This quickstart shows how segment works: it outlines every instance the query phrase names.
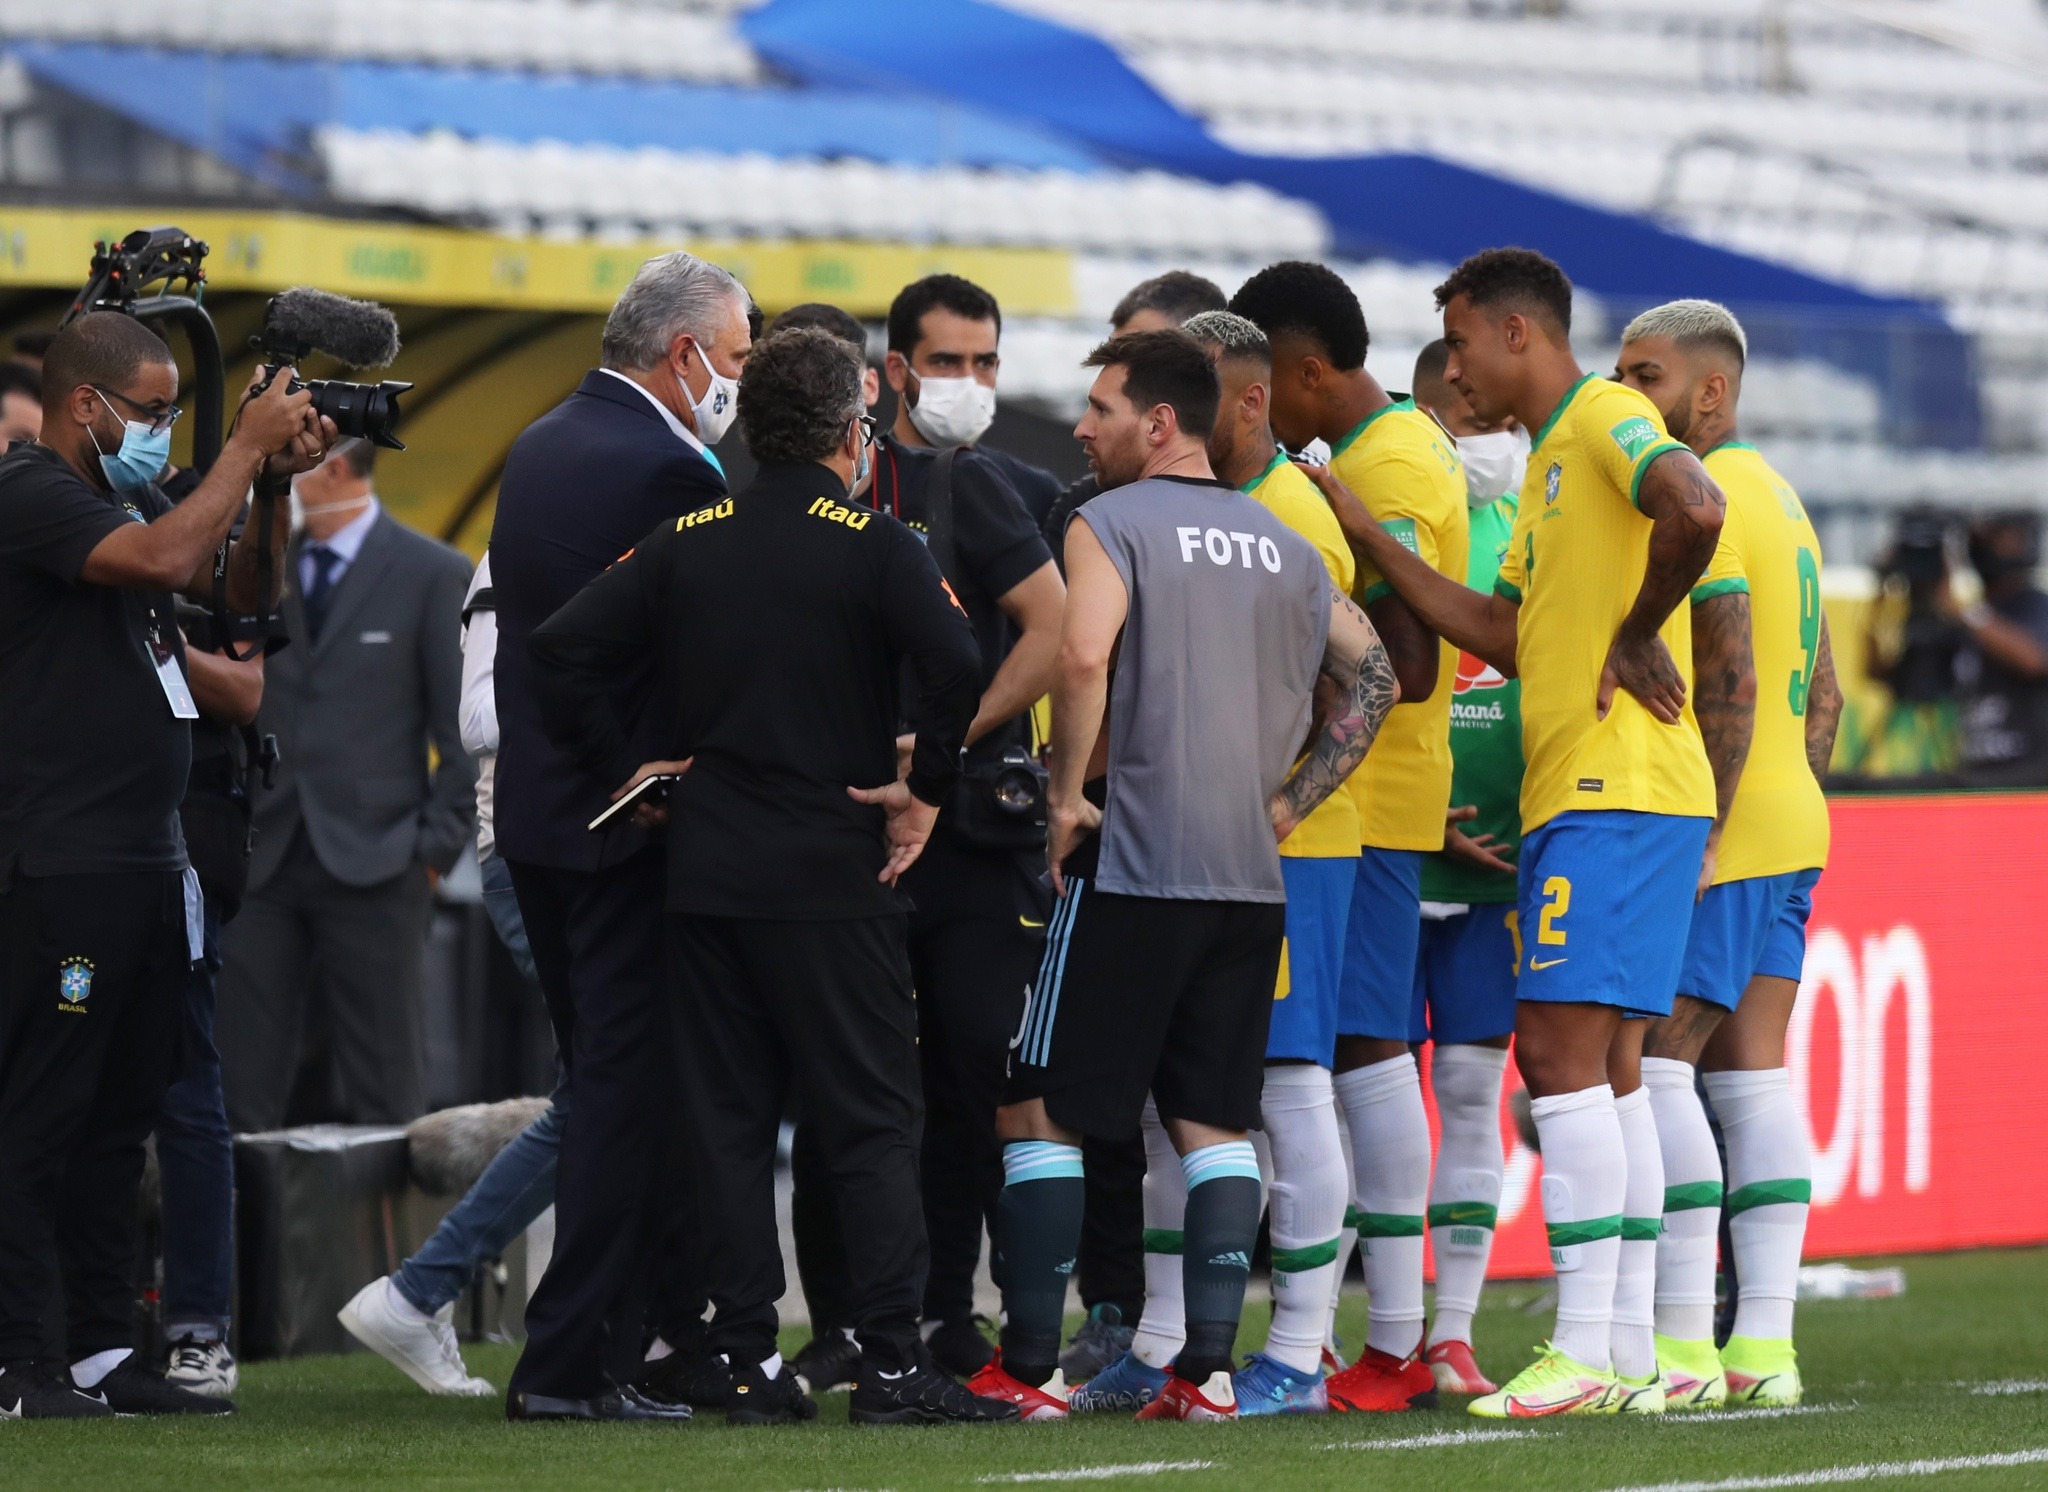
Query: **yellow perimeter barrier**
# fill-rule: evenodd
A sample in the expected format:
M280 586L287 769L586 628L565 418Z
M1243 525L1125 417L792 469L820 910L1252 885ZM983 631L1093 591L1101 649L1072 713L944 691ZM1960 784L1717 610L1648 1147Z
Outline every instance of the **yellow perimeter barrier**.
M544 311L605 312L644 258L680 247L724 265L739 277L769 314L812 299L830 301L863 318L880 317L903 284L941 269L962 274L989 288L1011 316L1072 316L1076 302L1071 256L1062 251L831 241L780 242L716 241L601 243L506 238L471 230L282 212L0 205L0 286L71 288L84 284L94 241L119 239L142 224L172 223L209 244L208 282L220 290L274 291L298 284L392 303Z

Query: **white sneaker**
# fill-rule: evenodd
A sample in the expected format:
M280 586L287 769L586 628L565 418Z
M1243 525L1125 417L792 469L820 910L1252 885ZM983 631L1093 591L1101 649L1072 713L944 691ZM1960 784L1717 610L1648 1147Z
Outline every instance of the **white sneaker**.
M399 1296L389 1276L369 1284L338 1312L339 1321L350 1334L398 1368L430 1394L481 1398L497 1393L492 1383L468 1374L459 1351L452 1325L453 1302L428 1319Z
M165 1378L170 1383L207 1397L230 1398L238 1387L238 1366L226 1343L218 1340L205 1342L183 1339L171 1343Z

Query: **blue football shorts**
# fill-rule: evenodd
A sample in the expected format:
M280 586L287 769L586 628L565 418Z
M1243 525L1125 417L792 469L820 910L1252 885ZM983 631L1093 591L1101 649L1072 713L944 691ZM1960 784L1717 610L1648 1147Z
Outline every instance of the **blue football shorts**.
M1552 819L1525 836L1519 864L1518 894L1524 958L1516 996L1521 1000L1610 1004L1636 1015L1668 1016L1681 972L1710 819L1628 811L1570 811Z

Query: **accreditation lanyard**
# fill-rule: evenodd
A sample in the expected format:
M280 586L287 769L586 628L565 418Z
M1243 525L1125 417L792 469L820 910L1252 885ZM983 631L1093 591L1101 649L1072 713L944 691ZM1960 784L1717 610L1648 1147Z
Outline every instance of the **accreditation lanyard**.
M148 645L158 678L175 719L194 720L199 718L199 711L180 663L174 646L163 625L158 605L153 597L147 604L149 612Z

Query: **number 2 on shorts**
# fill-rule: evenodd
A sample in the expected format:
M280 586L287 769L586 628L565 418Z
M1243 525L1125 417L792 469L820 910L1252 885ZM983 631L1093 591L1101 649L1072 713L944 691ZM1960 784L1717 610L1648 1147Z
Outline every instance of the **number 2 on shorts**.
M1543 893L1547 899L1539 915L1537 942L1542 945L1561 946L1567 942L1567 932L1554 924L1568 913L1571 900L1571 884L1568 878L1561 876L1551 876L1543 884Z

